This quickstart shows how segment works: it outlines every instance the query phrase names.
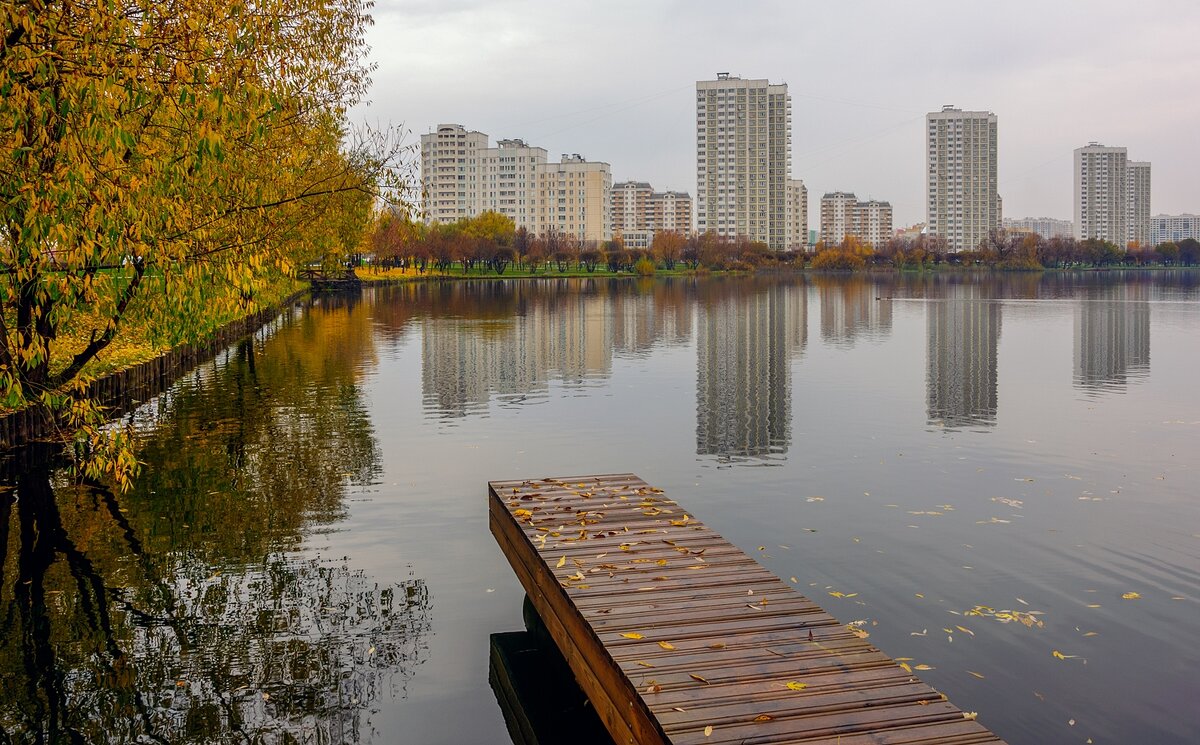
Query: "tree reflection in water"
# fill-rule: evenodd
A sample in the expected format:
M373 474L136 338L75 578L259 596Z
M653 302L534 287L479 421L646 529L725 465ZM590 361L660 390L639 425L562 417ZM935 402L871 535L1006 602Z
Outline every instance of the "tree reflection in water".
M168 742L337 743L358 740L379 697L404 684L423 658L430 626L430 596L420 578L382 587L344 561L326 561L294 552L314 527L333 524L343 513L347 487L369 485L380 472L380 452L356 382L374 355L367 309L348 301L327 301L286 319L271 337L245 342L218 364L208 366L137 414L142 459L150 464L128 494L117 494L100 483L72 484L48 446L27 451L7 464L0 506L0 743Z

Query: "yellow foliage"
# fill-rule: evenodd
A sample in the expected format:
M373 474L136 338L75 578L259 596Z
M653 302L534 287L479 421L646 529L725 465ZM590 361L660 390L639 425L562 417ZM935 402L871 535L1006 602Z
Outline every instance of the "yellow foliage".
M387 184L385 164L360 142L350 144L343 114L367 89L364 32L369 20L366 0L296 0L248 8L236 0L180 0L171 4L128 0L121 3L81 3L7 7L5 44L0 53L0 200L0 404L11 409L35 402L61 410L70 409L90 374L109 365L138 359L182 341L196 341L222 322L259 308L300 265L331 254L344 254L360 245L375 191Z

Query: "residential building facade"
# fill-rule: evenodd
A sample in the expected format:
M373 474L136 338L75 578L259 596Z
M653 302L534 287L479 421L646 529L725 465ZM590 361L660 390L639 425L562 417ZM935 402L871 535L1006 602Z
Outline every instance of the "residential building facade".
M1002 210L998 187L998 155L997 118L994 113L985 111L966 111L945 105L940 112L931 112L926 116L927 177L927 233L943 237L951 251L973 250L994 230L1001 226Z
M439 124L434 132L421 135L422 157L421 165L423 210L427 222L436 223L453 222L464 216L478 214L478 185L482 173L478 153L488 147L488 137L484 133L468 130L458 124Z
M823 195L821 202L821 239L827 247L839 244L849 237L854 237L864 244L876 248L883 246L893 235L892 220L892 208L890 203L876 200L859 201L855 194L846 192L834 192Z
M423 212L428 224L449 223L492 210L512 218L517 228L523 228L539 236L553 230L587 241L607 241L612 235L610 211L611 170L609 164L587 160L578 155L564 155L559 163L550 162L545 148L531 146L521 139L503 139L490 148L487 135L456 124L439 124L435 131L421 136Z
M741 236L768 244L773 250L784 250L787 242L787 185L790 175L791 145L791 101L786 84L772 84L766 79L745 79L720 72L716 80L696 81L697 225L699 232L711 231L723 237L734 238Z
M627 181L615 184L611 190L610 207L614 238L619 237L626 242L627 247L642 247L630 245L631 238L635 238L636 242L643 240L641 234L649 233L650 201L653 195L653 187L647 182Z
M584 242L597 244L611 239L613 233L610 212L612 182L610 164L603 162L589 161L579 154L563 154L561 162L538 164L536 171L536 212L533 232L540 237L554 233L573 237Z
M1128 160L1126 147L1109 147L1094 142L1074 150L1074 209L1075 237L1080 240L1099 239L1124 247L1128 236Z
M1045 217L1029 217L1025 218L1004 218L1001 226L1007 230L1034 233L1044 238L1069 237L1073 235L1074 230L1072 221Z
M1151 184L1151 163L1142 161L1127 161L1127 243L1137 242L1140 246L1150 244Z
M656 192L648 182L628 181L613 185L611 196L611 210L614 238L619 237L627 248L648 248L653 241L654 234L659 231L674 231L686 236L691 233L692 199L688 193L674 191Z
M1150 241L1153 246L1166 242L1177 242L1188 239L1200 240L1200 214L1186 214L1172 215L1161 214L1153 216L1150 220Z
M858 203L856 195L846 192L831 192L822 196L820 204L820 239L825 246L833 246L842 242L848 233L852 232L854 206Z
M808 209L807 189L802 180L798 179L788 179L786 197L786 215L787 225L785 245L786 250L793 251L805 251L809 250Z

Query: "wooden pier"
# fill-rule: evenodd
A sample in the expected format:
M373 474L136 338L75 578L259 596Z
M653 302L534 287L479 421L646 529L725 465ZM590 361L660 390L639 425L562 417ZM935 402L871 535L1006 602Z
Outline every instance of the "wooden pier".
M845 745L931 743L954 745L1001 742L995 735L862 638L865 634L854 625L845 626L657 490L631 474L489 482L489 526L554 641L616 743L662 743L824 743Z

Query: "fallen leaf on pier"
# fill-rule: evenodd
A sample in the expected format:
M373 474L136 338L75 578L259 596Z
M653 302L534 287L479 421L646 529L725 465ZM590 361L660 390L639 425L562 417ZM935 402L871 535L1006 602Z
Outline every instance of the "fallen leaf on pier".
M804 690L807 686L807 684L795 681L791 681L786 684L786 688L795 691L799 691Z
M658 645L665 650L673 650L676 648L671 643L664 641L658 641Z
M708 685L710 683L706 679L698 675L694 674L689 674L689 677L704 684Z
M566 562L566 558L565 555L564 556L560 558L556 565L556 568L560 568L564 566Z
M622 637L635 640L644 638L642 634L635 632L630 632L626 633L621 634Z
M770 721L774 718L772 716L763 714L755 717L753 721L758 722L765 722Z
M714 728L710 725L705 727L703 732L705 737L711 736Z

